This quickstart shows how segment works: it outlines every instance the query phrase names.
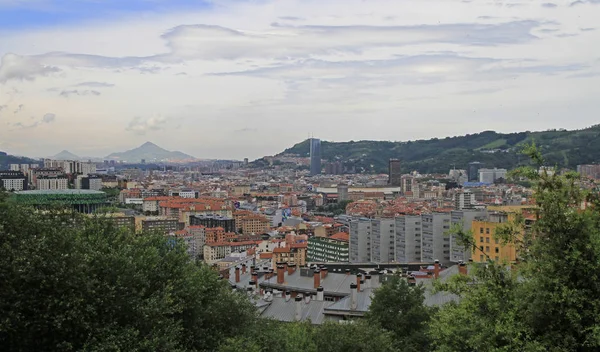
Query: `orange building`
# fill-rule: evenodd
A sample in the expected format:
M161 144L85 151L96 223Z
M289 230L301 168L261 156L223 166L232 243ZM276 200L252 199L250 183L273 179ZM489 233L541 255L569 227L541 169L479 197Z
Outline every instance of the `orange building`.
M505 243L500 239L495 236L495 232L498 227L514 219L514 214L509 214L502 212L490 214L486 221L474 220L472 223L472 230L475 243L477 248L473 248L471 257L474 262L487 262L489 258L494 261L505 261L510 263L516 261L517 255L517 250L514 243Z
M303 266L306 264L307 248L308 244L306 242L302 243L295 243L290 245L287 247L274 248L273 253L272 261L273 265L273 268L276 268L276 263L284 262L290 265L299 266Z

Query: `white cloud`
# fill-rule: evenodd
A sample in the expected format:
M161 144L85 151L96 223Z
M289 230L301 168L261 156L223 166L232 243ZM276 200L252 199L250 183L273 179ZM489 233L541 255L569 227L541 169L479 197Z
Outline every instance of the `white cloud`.
M372 0L366 8L363 0L275 0L240 2L215 0L212 9L182 13L148 13L144 15L20 30L0 30L0 106L7 106L1 114L12 125L20 123L19 116L42 116L49 110L61 116L44 128L9 131L0 127L0 140L18 146L20 140L35 138L40 144L24 146L19 154L42 155L49 146L60 150L89 145L100 155L131 147L150 138L172 141L174 149L186 150L199 157L256 157L274 153L302 139L311 131L323 139L388 139L403 140L472 132L485 129L510 130L584 127L596 122L594 91L600 82L600 47L592 44L600 41L600 31L595 31L600 8L591 2L577 5L545 0L517 1L461 0ZM21 103L28 108L18 115L10 115Z

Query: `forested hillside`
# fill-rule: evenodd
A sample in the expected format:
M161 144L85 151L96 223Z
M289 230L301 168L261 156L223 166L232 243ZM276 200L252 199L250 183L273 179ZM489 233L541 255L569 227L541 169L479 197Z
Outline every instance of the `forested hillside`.
M422 173L445 173L453 167L464 169L469 162L476 161L484 163L486 167L494 167L512 169L529 161L521 156L522 146L534 140L549 166L569 167L573 169L579 164L600 162L600 124L586 129L570 131L564 130L553 130L541 132L524 132L505 134L489 131L462 136L402 142L376 141L322 142L322 158L326 161L342 160L349 166L355 166L357 171L386 173L389 158L401 159L403 172L418 171ZM285 150L282 154L294 154L307 157L309 153L308 139Z

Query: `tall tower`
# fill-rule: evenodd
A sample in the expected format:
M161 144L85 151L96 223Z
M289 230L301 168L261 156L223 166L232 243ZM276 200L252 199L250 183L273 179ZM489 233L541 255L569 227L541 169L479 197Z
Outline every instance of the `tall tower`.
M401 176L400 160L396 159L390 159L389 162L389 171L388 175L389 175L388 183L393 186L401 186Z
M310 175L312 176L321 174L321 143L320 139L311 138L309 139L310 147Z

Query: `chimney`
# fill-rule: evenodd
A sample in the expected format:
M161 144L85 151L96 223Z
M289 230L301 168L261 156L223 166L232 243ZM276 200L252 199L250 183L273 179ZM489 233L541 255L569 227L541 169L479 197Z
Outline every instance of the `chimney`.
M285 270L283 265L278 265L277 268L277 284L283 284L285 280L284 278L284 274Z
M240 270L239 266L235 268L235 282L238 283L240 282Z
M365 275L365 288L371 288L371 276L372 275L369 274Z
M254 274L256 270L255 266L251 266L250 269L250 273L253 274Z
M351 291L351 308L352 310L356 310L357 308L357 286L355 283L351 283L350 287Z
M315 289L319 287L320 285L320 278L321 278L319 269L316 269L314 272L313 276L314 278L314 287Z
M350 275L350 269L345 269L345 273L346 275Z
M285 291L284 294L283 293L286 302L289 302L291 298L291 292L289 291Z
M434 262L434 278L437 279L439 278L440 268L440 264L439 260L436 259Z
M325 279L328 273L328 271L327 267L323 267L319 270L321 270L321 279Z
M258 287L258 274L255 270L252 274L252 278L251 276L252 281L254 281L256 286Z
M295 299L296 305L295 321L300 321L302 316L302 297L299 295L297 295Z
M361 287L361 282L362 276L360 273L356 275L356 279L357 291L359 291L360 293Z
M459 265L459 273L464 276L468 275L468 272L466 264L464 262L460 262Z
M309 304L312 296L311 294L305 294L304 297L305 303L308 304Z
M246 273L246 269L247 267L245 263L243 264L242 265L242 274L245 274Z
M316 300L319 301L324 301L324 288L321 286L320 285L317 289L317 295Z
M289 263L291 264L287 265L287 271L288 275L292 275L295 271L295 267L293 263Z
M409 275L407 279L409 287L410 286L416 286L416 280L414 276L413 275Z

